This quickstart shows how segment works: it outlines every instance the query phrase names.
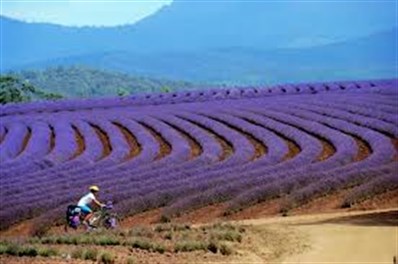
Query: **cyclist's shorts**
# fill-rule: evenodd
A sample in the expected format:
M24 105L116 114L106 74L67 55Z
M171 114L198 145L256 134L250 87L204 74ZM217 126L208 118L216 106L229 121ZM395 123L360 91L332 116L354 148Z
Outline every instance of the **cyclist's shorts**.
M87 214L92 213L92 210L89 206L85 205L83 206L79 206L81 209L83 213Z

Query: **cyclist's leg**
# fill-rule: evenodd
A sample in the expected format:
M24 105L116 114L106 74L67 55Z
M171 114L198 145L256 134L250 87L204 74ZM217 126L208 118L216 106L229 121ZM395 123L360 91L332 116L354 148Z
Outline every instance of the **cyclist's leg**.
M86 205L84 206L80 206L80 207L82 211L85 215L83 222L86 224L88 224L91 217L92 217L93 213L92 209L88 206Z

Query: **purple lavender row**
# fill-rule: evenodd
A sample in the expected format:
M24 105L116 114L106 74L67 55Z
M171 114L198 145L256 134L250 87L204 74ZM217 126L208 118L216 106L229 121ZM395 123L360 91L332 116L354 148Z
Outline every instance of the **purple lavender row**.
M7 190L9 184L15 183L19 184L21 178L25 179L27 175L31 172L45 168L54 164L61 163L71 158L74 154L77 148L75 140L75 136L74 131L70 124L63 122L54 122L52 125L54 132L55 136L54 140L55 142L54 147L50 153L42 160L36 159L27 162L25 166L23 165L15 168L11 168L7 170L3 169L1 173L0 183L4 188L4 190ZM30 180L34 181L33 176ZM10 175L12 177L9 181ZM18 139L19 141L22 139Z
M0 144L1 144L7 133L7 130L3 124L3 123L0 122Z
M104 176L109 180L109 176L96 169L100 166L98 161L95 165L88 168L79 168L73 173L67 174L64 172L53 173L52 177L57 177L52 182L54 186L50 188L47 186L43 186L43 183L36 178L34 183L30 184L32 188L26 192L31 198L32 202L36 201L35 196L39 200L43 194L44 189L55 194L59 194L67 192L69 190L64 190L57 188L58 184L64 184L82 179L86 184L91 184L94 178L88 176L99 174ZM190 149L187 142L178 134L161 123L150 117L143 117L142 121L155 127L162 132L162 134L169 140L171 140L175 147L171 153L164 159L167 163L165 162L161 165L174 164L186 160L189 155ZM107 156L100 160L101 164L111 165L115 162L119 162L125 155L126 149L122 148L122 151L118 153L114 150ZM96 122L95 124L100 126L102 129L110 131L111 127L104 122L90 120L90 122ZM112 144L115 144L115 140L118 140L113 133L112 135L114 139ZM15 196L15 204L18 204L18 195ZM13 196L11 192L8 197ZM46 177L42 178L45 182ZM115 179L111 178L112 182ZM18 193L18 187L13 190L17 189Z
M131 186L134 188L135 187L140 187L138 186L136 185L142 185L142 187L148 186L152 186L149 184L147 184L139 182ZM155 190L159 187L154 187L156 188L151 188L154 190L152 191L157 191ZM69 197L70 198L66 197L66 200L69 199L71 198ZM40 198L38 202L40 203L41 202ZM304 146L306 142L303 142L303 144ZM131 197L130 195L131 195L130 193L129 196L127 197ZM44 204L41 206L45 206ZM57 196L60 197L62 196ZM26 207L25 209L27 209Z
M12 184L18 186L21 180L34 182L39 181L42 176L47 180L52 177L48 175L55 175L61 171L68 170L71 168L76 168L84 165L91 164L95 161L101 158L102 154L102 144L97 135L91 126L87 123L81 120L77 120L70 124L74 126L79 130L82 135L84 139L85 144L85 148L83 153L75 159L66 161L62 163L55 163L50 159L44 158L40 163L36 163L40 168L35 168L36 172L32 173L31 169L14 176L12 180L5 183L1 182L2 186L5 188L11 188ZM28 164L30 169L32 167L32 164ZM58 139L60 136L58 134Z
M99 141L98 137L95 134L91 126L84 122L78 120L75 124L86 138L86 144L90 149L90 146L101 146L101 142L94 142L91 140L95 139ZM157 151L157 144L154 149L149 148L155 143L150 141L148 145L147 143L148 135L142 135L142 133L135 134L139 142L144 146L142 152L151 160L153 159L154 155ZM129 120L122 119L117 121L122 122L127 127L132 127L136 128L141 129L140 125L136 124ZM91 159L98 159L99 155L98 150L95 155L90 157L90 153L86 151L82 156L86 155L88 159L87 162ZM54 175L50 174L49 175L48 179L53 180ZM77 162L69 162L70 166ZM141 159L142 163L146 161ZM101 151L102 153L102 148ZM72 181L67 181L70 182Z
M85 176L81 174L89 169L90 169L94 172L100 169L100 165L105 167L119 162L129 154L129 147L123 138L123 136L119 130L108 122L106 122L99 120L88 120L91 124L98 125L98 129L102 129L108 133L110 144L114 147L101 161L101 165L95 164L95 166L89 164L78 168L75 175ZM48 159L58 161L70 160L76 152L77 145L73 128L71 126L64 123L54 123L55 131L61 131L56 138L56 146ZM53 172L52 177L59 178L52 182L67 180L64 178L69 178L68 171ZM45 182L39 181L37 177L32 178L32 183L27 183L34 189L38 189ZM60 140L64 139L66 141L57 142L57 138ZM74 149L69 147L74 144ZM5 187L10 188L6 184ZM9 194L9 196L13 196L13 194ZM73 133L71 138L70 133Z
M7 136L4 140L0 146L0 160L2 164L7 161L14 158L23 150L24 144L24 138L28 136L30 132L27 127L24 123L17 123L5 124L8 131Z
M228 184L231 180L231 178L238 179L242 178L242 174L234 175L236 174L214 173L211 172L207 174L201 175L196 177L188 178L184 181L175 183L173 182L164 183L162 193L160 194L156 187L150 191L148 189L144 190L140 190L140 188L136 191L143 191L136 195L143 195L147 192L146 199L166 199L165 197L171 200L178 198L191 193L193 191L197 192L204 191L214 186L218 186L220 184ZM295 136L302 148L302 152L293 159L279 165L269 167L267 172L264 168L260 173L270 173L273 171L284 169L291 168L300 164L305 164L314 159L320 151L321 147L320 145L318 150L315 151L307 148L317 144L317 140L311 141L311 137L306 134L303 134L292 128L286 125L281 124L272 120L267 120L267 127L273 127L273 129L277 129L282 134L288 134L294 138ZM124 213L130 213L140 209L141 204L137 204L138 208L134 208L135 201L130 200L126 200L122 202ZM130 205L132 206L131 211L127 210ZM249 174L247 178L251 178Z
M372 155L367 159L371 160L374 158L380 162L389 162L393 158L395 154L395 150L390 141L390 138L380 133L352 123L343 120L330 117L323 115L317 114L312 111L305 110L291 109L285 109L284 107L283 112L290 114L290 115L304 118L325 124L326 124L340 130L345 133L352 134L366 141L370 146L372 150Z
M54 147L50 153L40 161L36 161L26 164L25 168L19 168L19 173L14 173L14 171L4 171L4 173L14 175L11 179L5 182L0 178L0 182L6 191L12 186L20 183L22 179L28 183L35 182L39 179L38 175L45 173L55 176L60 170L73 167L77 164L70 164L69 160L73 157L77 150L77 144L75 140L75 132L68 120L51 122L53 120L47 120L53 129L54 133ZM101 146L100 142L92 142L96 144L92 147ZM47 176L45 180L49 180Z
M377 119L386 122L393 124L394 126L398 126L398 118L396 115L383 112L373 108L368 108L357 106L354 104L349 105L345 104L341 104L332 102L327 102L323 101L322 103L319 103L314 100L314 101L309 102L305 102L309 105L319 106L322 107L326 107L338 110L346 111L352 114L357 115L364 116Z
M397 110L397 109L396 105L384 105L386 104L375 105L375 102L371 99L367 101L357 101L356 100L355 105L358 106L370 108L376 107L374 108L378 110L378 111L382 111L391 114L395 114ZM343 103L345 103L349 105L353 104L353 102L349 100L341 100L337 99L336 102Z
M22 165L22 166L31 161L29 160L36 160L40 159L47 154L50 150L50 143L51 131L49 127L46 123L38 121L34 121L30 124L28 124L31 130L31 136L23 152L18 156L14 159L4 162L0 168L0 174L2 178L3 176L4 169L9 168L15 168Z
M350 192L344 199L342 206L344 207L348 207L354 204L362 201L379 194L389 191L393 190L398 189L398 179L396 171L398 170L398 167L396 166L395 170L387 174L377 175L368 182L357 187Z
M365 117L361 117L360 115L356 115L348 113L344 111L329 108L303 104L291 104L290 106L295 108L307 110L328 116L351 122L380 132L389 134L394 137L398 137L398 127L396 126L378 119Z
M140 95L126 98L114 98L67 100L62 100L57 102L45 101L35 102L23 104L9 104L0 107L0 116L16 114L18 115L30 112L47 111L51 112L55 111L64 110L72 111L77 110L99 108L106 108L124 105L137 105L160 104L177 103L197 101L217 100L227 98L232 94L232 98L236 98L233 93L229 90L210 89L205 91L200 91L173 93L171 96L163 94ZM293 91L297 93L297 87L289 85L283 86L276 86L265 89L260 89L245 87L240 87L240 98L247 96L271 94L282 94ZM315 84L300 84L295 86L307 87L313 92L325 92L340 89L340 91L358 89L346 82L331 82L333 83ZM366 81L359 85L365 90L369 88ZM317 90L313 87L321 87ZM308 89L303 89L305 93ZM247 91L252 91L252 93L247 93Z
M153 127L157 127L158 130L162 132L161 134L171 141L171 145L175 147L174 155L170 155L162 162L161 166L166 166L171 163L174 167L174 163L189 156L190 147L186 144L182 145L182 148L177 148L179 143L181 146L181 142L185 142L185 140L174 133L170 134L169 129L164 126L160 126L160 123L156 122L151 118L145 116L142 120ZM215 122L210 122L205 118L199 117L201 116L196 116L196 121L201 122L206 126L210 126L214 125L216 131L218 128L218 132L228 137L228 134L232 132L220 124L217 125ZM237 134L238 141L234 140L230 140L237 146L242 144L244 146L245 144L251 146L250 142L245 142L243 137ZM39 189L41 183L36 180L36 184L34 189L36 193L42 193ZM83 175L79 174L75 176L69 176L67 180L77 179L81 178ZM244 153L245 159L248 159L250 155ZM232 161L237 162L237 158ZM139 174L139 170L135 173ZM66 180L61 178L61 180ZM56 182L53 181L55 185Z
M309 185L298 191L291 194L286 203L285 208L287 209L301 205L313 200L313 199L322 195L329 194L345 188L351 188L356 185L359 186L355 190L359 191L363 190L362 187L366 189L372 181L378 182L378 179L384 175L394 175L398 169L398 163L394 162L389 164L376 166L371 168L359 169L355 171L350 171L347 173L342 173L330 175L325 175L318 184ZM362 183L368 181L368 183L362 184ZM396 186L392 186L390 187L396 188Z
M362 137L371 145L373 151L372 155L362 161L347 165L333 170L318 174L296 175L293 177L289 177L270 185L271 184L266 183L262 186L258 186L243 193L233 200L231 202L231 207L241 206L245 204L249 205L256 201L275 197L275 193L285 193L291 191L293 187L296 188L300 186L307 188L308 190L315 189L319 186L321 186L318 181L325 177L333 177L340 174L345 174L354 172L360 169L368 168L376 165L376 166L390 161L394 155L395 151L386 137L380 134L337 119L329 118L319 115L297 111L282 109L286 112L293 113L300 117L306 116L309 120L318 120L318 121L340 129L346 133L356 134L357 136Z
M210 202L219 201L217 202L225 201L233 197L233 195L248 187L254 186L262 181L261 173L257 173L257 176L253 175L253 171L248 171L247 175L243 174L238 179L238 181L233 181L233 179L229 179L229 182L225 186L219 185L217 187L209 189L198 195L196 194L189 197L185 197L175 203L170 207L165 210L165 214L175 214L185 210L191 209L197 207L206 205ZM349 137L341 134L329 128L306 121L294 118L284 115L277 115L281 120L294 125L299 125L306 130L330 140L337 150L334 156L323 162L306 166L306 171L307 173L320 167L324 169L349 162L355 153L355 142ZM271 181L279 178L274 176L274 179L268 179Z

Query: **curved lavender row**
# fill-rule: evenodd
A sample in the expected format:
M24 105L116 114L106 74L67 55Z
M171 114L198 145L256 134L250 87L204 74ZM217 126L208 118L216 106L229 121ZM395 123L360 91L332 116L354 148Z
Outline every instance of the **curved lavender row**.
M248 166L252 167L257 166L258 162L261 166L265 166L277 163L282 161L283 157L288 153L288 148L285 142L280 138L273 133L263 127L257 126L241 119L228 114L229 113L228 108L225 113L213 112L203 110L203 111L199 113L207 117L213 118L218 121L223 122L236 127L240 130L247 134L251 135L262 143L267 149L267 153L259 157L255 160L248 164L242 165L246 167Z
M360 186L355 189L361 190L363 186L368 186L372 181L378 182L378 179L384 175L395 175L398 168L398 163L395 162L390 164L379 166L381 167L376 169L370 168L360 169L356 171L349 171L345 173L334 174L330 176L325 174L321 181L316 184L309 185L291 194L286 202L285 207L287 209L301 205L313 200L314 198L346 188L354 186ZM361 183L366 182L363 184Z
M396 173L398 169L398 166L396 166L394 171L385 174L379 175L375 175L375 177L368 182L357 187L350 192L344 199L342 206L344 207L351 206L351 205L362 201L366 199L375 195L383 193L387 191L398 189L398 178Z
M181 145L181 143L186 141L177 134L173 133L170 134L169 128L165 126L158 122L152 118L148 117L144 117L140 120L158 130L167 140L171 141L171 145L176 147L172 154L161 160L161 163L157 166L165 166L172 163L174 167L174 163L188 156L190 149L187 144ZM226 136L233 130L231 130L221 125L222 124L217 124L199 116L197 116L195 120L201 122L204 124L211 127L214 126L216 130ZM61 179L54 182L55 185L56 182L76 179L76 180L80 179L84 175L78 174L80 175L72 176L73 175L68 176L68 179ZM41 183L36 179L36 183L33 188L35 193L39 194L43 193L40 190ZM235 145L243 144L244 146L243 140L236 142L232 140ZM151 169L154 169L154 164L151 164ZM239 159L233 159L233 162L235 162ZM244 138L242 137L238 137L238 140ZM136 174L140 174L140 171L137 171ZM179 150L178 145L182 146ZM33 197L35 194L29 194Z
M68 161L59 166L42 171L31 176L37 184L40 178L47 178L48 173L53 173L53 176L59 175L61 178L61 175L65 176L73 173L81 174L85 172L98 170L102 167L110 166L122 161L124 157L128 155L129 151L129 147L122 134L115 126L106 121L100 119L94 120L87 119L83 121L78 121L80 126L87 133L85 137L88 141L86 145L90 151L81 153L82 157L76 156L74 155L77 149L77 143L75 139L75 132L70 123L67 128L59 130L57 128L58 123L54 123L55 129L56 148L54 150L46 159L56 164L59 163L59 154L66 156L62 159ZM95 146L103 146L103 144L99 139L97 134L84 126L83 122L91 124L91 130L93 129L92 125L96 125L108 135L110 143L113 147L112 151L105 157L103 157L103 148L98 153L99 149ZM90 160L90 156L96 157L97 163L87 162L86 159ZM73 137L69 134L73 133ZM97 157L99 153L101 157ZM59 171L62 167L62 172Z
M104 146L104 151L101 159L96 162L94 166L90 166L87 168L81 168L74 172L76 173L86 172L89 169L98 169L100 170L104 167L111 166L125 161L126 157L128 157L130 151L130 147L121 131L113 124L109 120L105 120L99 117L97 118L89 117L91 118L84 118L83 120L91 125L96 127L105 133L106 137L109 142L110 153L105 153L106 146ZM101 143L104 145L104 142Z
M230 208L247 206L256 201L274 198L276 194L286 193L292 191L293 186L296 189L300 186L309 190L314 187L319 186L319 181L326 177L334 177L337 175L351 173L357 170L371 167L372 166L382 164L391 161L395 153L395 151L385 136L370 130L351 124L347 122L303 111L294 110L280 109L284 112L311 120L316 120L321 123L324 123L332 127L338 128L346 133L351 133L363 138L369 143L373 151L372 155L366 158L365 160L347 165L321 173L315 174L312 173L303 175L299 174L291 177L280 177L280 180L270 184L268 182L248 190L242 193L230 202L231 203Z
M243 172L236 182L231 179L224 185L218 184L215 188L211 188L207 190L201 190L202 193L183 198L172 205L168 208L165 209L165 214L174 214L200 206L203 206L213 202L219 202L229 200L243 189L252 187L264 181L263 178L267 178L264 173L266 172L253 174L253 171L247 171L246 176ZM308 165L305 169L306 172L315 171L318 169L323 169L332 168L339 165L348 163L355 154L355 142L349 137L341 134L334 130L324 126L301 119L291 118L286 115L281 114L277 115L270 115L274 118L277 116L281 120L290 124L297 125L310 132L325 138L331 142L336 147L336 153L331 157L325 161L316 163L312 165ZM276 180L283 176L279 175L275 177L269 177L268 181ZM236 111L235 114L241 116L244 111ZM301 173L299 168L289 173ZM253 116L250 118L257 120Z
M7 133L7 130L4 125L0 122L0 144L1 144L5 137Z
M240 167L234 166L224 166L223 161L210 166L201 167L197 170L192 168L188 171L184 170L184 178L190 177L195 174L202 175L206 170L213 171L210 173L215 173L217 170L217 173L230 173L235 172L238 170L244 170L249 169L253 167L261 165L263 166L271 164L280 161L283 155L287 152L287 148L283 141L274 134L267 131L260 133L262 132L257 131L257 135L265 142L269 143L269 145L271 152L270 156L266 155L250 163L238 165ZM230 124L235 124L238 128L244 129L242 125L244 123L247 127L247 124L242 121L238 124L236 117L234 122L230 121L234 118L230 116L231 120L225 120ZM248 130L253 131L259 127L252 128L255 126L251 125L253 126L248 128ZM172 169L178 169L175 171L180 171L180 168L174 168Z
M322 103L318 103L314 100L315 101L306 101L307 105L311 105L323 107L321 106L339 110L346 111L350 113L355 115L359 115L368 117L373 118L387 122L393 124L394 126L398 126L398 117L394 114L390 114L380 111L375 110L377 109L373 109L357 106L354 104L349 105L345 104L341 104L332 102L323 101Z
M193 125L193 124L182 119L178 118L171 114L165 114L158 114L152 115L156 118L170 125L177 127L183 131L187 133L193 138L195 139L200 146L202 150L201 156L202 155L208 158L210 162L216 162L222 154L222 150L221 146L217 143L213 137L197 126Z
M4 162L0 168L0 173L1 177L7 177L4 174L4 169L8 167L10 169L14 172L14 175L19 172L15 169L20 166L24 166L32 160L36 160L41 159L50 151L50 143L51 131L49 127L46 123L39 121L35 121L27 125L29 125L31 129L31 137L28 142L23 152L21 152L19 156L12 160Z
M74 172L81 177L84 177L84 175L78 174L90 169L94 172L100 168L97 167L111 165L119 162L128 155L129 151L129 147L125 141L124 142L123 136L119 130L108 122L105 122L101 120L88 120L89 122L98 126L106 132L109 136L110 143L114 147L110 153L105 157L101 161L100 165L96 164L96 165L93 169L91 164L86 166L82 166ZM56 150L59 150L60 153L64 152L65 153L70 145L70 142L65 142L60 141L65 145L58 144L61 148L56 149L50 154L55 155L48 158L54 160L67 159L71 159L76 151L76 149L72 149L65 155L60 157L60 156ZM63 135L68 136L72 131L73 135L73 140L70 141L77 147L74 135L74 131L71 125L67 125L64 123L54 123L55 131L62 128L62 130L60 130L66 134ZM69 175L65 171L61 172L56 172L51 176L60 178L57 181L68 181ZM32 189L40 190L40 186L44 184L44 182L40 181L35 177L34 183L29 183ZM14 196L18 196L17 194L9 193L8 196L11 200ZM33 198L33 194L28 190L26 194ZM59 136L58 139L70 139L67 137ZM11 189L8 185L8 189ZM67 134L64 132L68 132ZM55 183L56 181L52 181ZM57 142L57 136L56 139Z
M220 184L227 184L232 180L242 180L242 173L238 174L226 174L222 171L212 173L212 172L194 177L184 179L180 182L167 182L162 185L162 192L155 186L150 190L144 186L142 191L141 186L137 187L138 191L137 195L145 195L142 199L155 201L164 200L162 204L166 201L170 202L174 199L192 193L192 191L198 192L203 191ZM258 174L263 175L267 173L274 173L282 170L291 169L315 160L315 158L321 151L321 145L317 148L318 141L312 139L312 137L306 134L300 132L296 129L284 124L282 124L273 120L264 118L263 123L267 127L272 127L272 129L291 138L295 139L302 149L300 153L292 159L286 162L256 171ZM121 201L122 213L128 213L139 211L142 204L138 203L137 205L135 201L126 197L122 198L127 200ZM129 210L127 205L133 206ZM251 174L246 177L250 178Z
M65 200L61 200L60 196L57 196L59 201L58 202L54 201L50 201L52 206L57 206L60 202L65 201L72 198L71 196L72 194L68 195L66 195ZM142 185L143 187L147 187L153 191L156 191L156 188L160 188L158 187L152 188L151 189L152 185L143 183L134 183L134 181L132 187L140 187L137 185ZM36 203L41 203L40 208L47 208L49 205L43 202L39 199ZM21 215L23 215L22 211L23 212L27 210L26 205L24 207L22 204L18 210L19 211ZM283 130L282 133L287 130L288 131L289 131L288 126L284 125L280 125L279 127ZM131 197L131 191L128 191L125 195L124 193L124 198ZM302 140L303 147L308 142L304 140L303 142ZM14 206L14 210L18 208L18 206ZM294 134L294 131L289 133ZM110 188L113 186L109 186ZM119 194L120 198L121 194ZM116 198L118 197L114 197L112 198ZM103 187L106 188L107 186ZM145 189L144 192L142 193L145 193ZM202 178L204 178L203 175ZM128 186L125 187L128 188Z
M91 164L102 156L102 144L91 126L85 122L80 120L70 123L77 128L83 136L85 143L85 149L83 153L75 159L69 160L63 163L54 164L54 163L46 159L33 163L29 163L25 170L9 179L0 178L0 183L5 193L8 189L12 192L12 188L19 185L22 180L28 184L35 183L42 179L46 181L53 176L58 174L61 171L66 171L72 168L78 168L84 165ZM37 172L33 172L34 170L38 170Z
M178 173L183 169L184 169L183 173L184 177L185 178L192 174L199 173L203 174L203 171L207 170L207 166L208 167L210 168L208 169L213 171L217 169L218 170L222 169L226 166L223 166L222 162L220 162L210 166L203 164L199 163L200 166L197 171L194 164L186 164L182 166L185 168L174 167L168 172L173 172L174 169L174 175L175 173L176 175L172 177L180 177ZM143 178L143 180L147 180L150 178L150 174L145 174L144 178L143 175L139 175L137 180L141 178ZM273 138L275 142L276 140L276 144L280 143L282 141L278 141L275 137L275 135L272 135L272 140ZM228 168L228 171L236 171L237 168ZM186 169L187 165L191 166L190 170L188 172ZM161 172L163 173L167 173L167 171L161 170L163 171L159 171L159 173ZM287 147L282 144L282 150ZM180 122L182 121L188 123L186 124L190 124L186 121L182 120ZM239 165L244 167L246 166L244 163L243 165ZM209 139L209 135L205 138ZM251 163L256 164L256 161ZM177 120L179 119L175 118L173 118ZM192 124L189 125L192 127ZM205 143L203 144L207 144L209 143ZM286 151L282 151L283 153ZM186 126L185 129L187 128ZM157 172L156 170L155 173Z
M315 112L304 110L296 110L287 109L283 108L282 111L289 114L293 116L299 117L314 121L331 126L344 132L344 133L353 134L364 140L368 142L373 152L370 157L374 157L379 156L383 162L389 161L389 159L392 159L395 154L395 150L391 143L389 138L380 133L352 123L343 120L314 113Z
M74 170L81 170L83 164L78 163L71 161L65 163L65 165L61 173L60 171L59 173L58 168L51 169L50 171L45 171L39 175L38 174L32 175L33 183L40 186L41 179L46 182L48 175L52 174L53 176L58 175L60 176L52 183L57 184L57 182L62 182L74 180L78 180L83 177L89 177L94 178L89 174L86 175L82 173L77 174L73 174ZM155 147L156 153L159 149L155 139L148 139L148 136L140 143L143 144L150 142L149 149L152 150L151 147ZM90 139L97 139L95 146L102 146L102 144L97 136L90 125L90 131L93 136L87 138ZM179 135L167 133L170 140L177 139L175 140L180 140ZM141 125L137 124L135 128L144 129ZM86 123L81 121L80 126ZM102 157L102 148L100 154ZM91 145L89 141L87 145ZM74 165L78 165L76 169ZM65 167L70 167L69 170ZM150 134L149 137L153 138ZM108 171L104 173L110 173ZM103 175L106 176L106 174ZM95 142L90 142L93 143Z
M351 122L383 133L387 133L395 137L398 137L398 126L395 126L389 123L387 123L378 119L372 118L362 117L358 115L351 114L344 111L327 108L323 107L313 106L314 105L309 106L305 104L293 104L295 103L289 105L297 109L301 109L310 111L318 113L323 115L332 117Z
M227 126L221 123L213 121L203 116L197 114L181 111L175 115L186 120L191 121L198 123L220 135L225 139L231 144L234 151L233 155L229 156L223 165L226 166L234 165L237 163L247 162L254 154L254 149L252 144L248 140L248 139L236 131L227 127Z
M46 158L54 163L61 163L71 159L76 152L78 148L77 144L75 140L75 132L69 122L60 121L56 121L51 124L53 128L54 132L54 139L55 141L53 150L49 154Z
M10 159L14 158L22 151L24 142L24 138L30 133L29 130L25 124L21 123L17 122L19 123L15 123L7 124L6 126L8 130L8 133L2 144L0 146L0 160L2 163Z
M356 101L355 104L357 106L371 108L375 107L378 111L382 111L391 114L395 114L397 109L396 106L397 105L388 106L390 105L375 105L373 100L371 99L367 101ZM341 103L345 103L349 105L353 104L352 103L352 102L347 100L343 100L340 98L341 99L336 99L336 102Z
M242 186L237 185L237 188L242 188ZM124 201L126 202L122 202L124 203L128 203L128 201ZM373 158L373 160L378 160L374 158ZM181 194L181 192L177 192L180 194ZM344 156L343 155L343 157L344 157ZM276 178L277 180L277 177Z
M175 93L170 96L163 94L140 95L126 98L96 99L66 100L55 102L48 101L34 102L23 104L8 104L4 106L0 106L0 116L15 115L31 112L46 111L73 110L79 110L97 108L106 108L124 105L137 105L160 104L177 103L197 101L219 100L225 98L236 98L236 96L228 90L223 90L216 89L212 90ZM284 87L280 86L268 87L268 90L264 89L252 89L245 87L240 87L240 94L239 98L257 96L272 95L265 92L272 89L273 94L283 94L292 90L296 91L296 87L291 86L291 89L287 89L288 85ZM324 86L337 87L342 91L349 91L357 89L349 82L333 82L329 83L301 84L295 86L309 87L302 90L307 93L309 88L311 92L327 92L325 88L318 89L314 89L314 87ZM385 82L363 81L360 85L364 90L373 90L378 92L387 84L392 81ZM373 85L366 85L371 82L373 82ZM333 88L331 91L338 90Z
M93 177L96 173L103 174L97 171L99 161L96 166L83 169L79 168L72 174L66 176L65 178L66 172L60 172L56 173L51 177L57 177L57 179L52 181L53 185L51 188L42 185L46 181L46 177L42 179L44 182L35 179L35 183L29 184L32 188L29 190L25 191L26 195L30 195L32 203L43 198L43 190L51 191L52 194L57 195L63 195L69 191L67 190L58 188L57 184L64 184L66 185L71 182L79 181L79 184L92 184L92 182L95 177ZM152 126L163 134L167 140L171 140L175 147L169 155L163 159L172 164L186 160L189 155L190 148L187 142L181 136L165 125L149 117L143 117L141 121ZM107 165L117 162L125 155L123 148L123 151L112 157L114 151L100 161L101 165L105 161ZM8 196L10 200L14 199L12 204L19 205L18 195L14 195L13 193L18 193L20 188L14 188L12 192L8 192ZM109 132L110 126L105 122L90 120L90 122L95 122L96 125L100 125L105 131ZM84 173L88 173L87 175L92 177L85 177ZM109 175L103 175L104 176L109 179ZM115 182L114 178L110 181ZM168 165L164 163L163 166ZM23 204L23 198L21 202ZM91 170L88 172L87 169Z
M101 143L90 125L83 121L76 121L73 125L79 130L85 139L86 145L85 151L76 159L65 163L60 166L49 171L46 172L49 174L40 174L44 181L48 178L48 175L56 175L57 171L61 169L61 167L80 167L86 163L91 163L94 161L99 159L102 155ZM122 123L126 127L135 132L138 141L143 147L141 155L133 160L134 163L147 162L153 160L158 150L157 144L151 135L147 134L141 126L131 120L123 118L120 118L113 121ZM34 184L40 179L37 175L33 175L30 180L25 181L25 184ZM70 180L66 174L62 177L60 173L58 176L66 182ZM13 183L18 184L18 181ZM79 176L85 176L84 174ZM11 189L11 186L7 187Z

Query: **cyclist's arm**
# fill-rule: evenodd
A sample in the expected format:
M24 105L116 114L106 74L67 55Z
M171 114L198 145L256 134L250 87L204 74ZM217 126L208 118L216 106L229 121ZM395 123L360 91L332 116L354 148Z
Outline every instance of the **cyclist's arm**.
M93 201L96 205L100 207L104 207L106 205L100 202L96 199L93 200Z

